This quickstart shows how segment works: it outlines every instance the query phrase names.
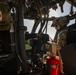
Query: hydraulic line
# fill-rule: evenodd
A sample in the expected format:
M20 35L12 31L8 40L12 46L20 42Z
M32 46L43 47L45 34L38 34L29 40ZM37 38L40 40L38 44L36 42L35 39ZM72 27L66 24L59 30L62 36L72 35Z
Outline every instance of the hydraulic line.
M36 30L40 22L40 20L35 20L34 26L33 27L31 33L35 33Z

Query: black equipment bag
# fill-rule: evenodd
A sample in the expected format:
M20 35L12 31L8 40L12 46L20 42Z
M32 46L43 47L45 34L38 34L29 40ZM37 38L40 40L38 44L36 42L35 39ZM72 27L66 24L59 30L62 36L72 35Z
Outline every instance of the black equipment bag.
M11 43L10 36L10 31L9 30L7 31L0 31L0 54L6 54L11 52L11 48L10 43Z
M67 75L76 75L76 43L71 43L73 44L70 44L60 50L61 56L63 61L63 65L64 73Z
M67 45L69 45L71 43L76 43L76 24L74 24L68 27L67 37L66 41L67 39Z

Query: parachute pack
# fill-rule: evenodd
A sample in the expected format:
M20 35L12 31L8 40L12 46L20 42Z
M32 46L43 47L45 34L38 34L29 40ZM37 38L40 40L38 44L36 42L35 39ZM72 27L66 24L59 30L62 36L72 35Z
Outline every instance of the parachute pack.
M0 1L0 31L3 31L11 29L10 28L11 21L11 17L10 8L7 2L3 1Z

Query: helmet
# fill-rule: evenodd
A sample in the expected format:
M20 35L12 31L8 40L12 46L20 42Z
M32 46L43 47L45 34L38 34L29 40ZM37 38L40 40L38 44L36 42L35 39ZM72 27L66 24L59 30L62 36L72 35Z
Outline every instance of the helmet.
M52 27L59 25L63 27L64 26L68 24L69 22L66 17L58 17L60 18L56 18L53 22L51 26Z

